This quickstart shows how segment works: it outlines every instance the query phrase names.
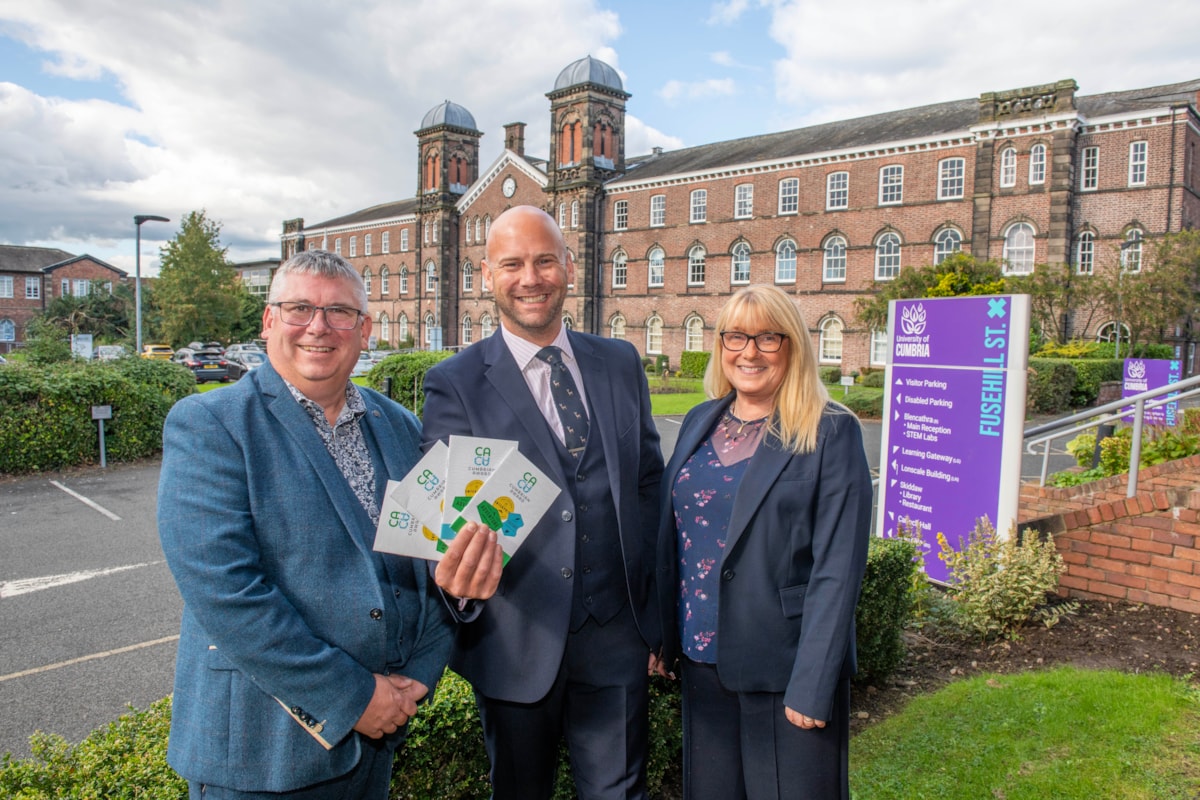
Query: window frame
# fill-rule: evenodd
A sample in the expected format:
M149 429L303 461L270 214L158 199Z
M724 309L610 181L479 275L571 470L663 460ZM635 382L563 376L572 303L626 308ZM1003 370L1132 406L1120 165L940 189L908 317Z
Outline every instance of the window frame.
M944 159L939 162L938 195L938 201L963 199L965 195L965 172L966 158L956 156Z
M1002 256L1002 275L1027 275L1033 273L1036 262L1036 231L1030 222L1019 221L1011 224L1005 229ZM1012 238L1017 231L1023 233L1028 230L1028 243L1020 242L1014 243ZM1015 264L1013 256L1014 252L1020 255L1020 262Z
M822 246L822 283L844 283L847 275L847 240L842 235L833 235L828 237Z
M874 272L875 280L893 280L898 276L902 266L902 251L903 243L898 234L893 231L886 231L877 237L875 243L875 259ZM884 258L890 260L894 258L895 264L884 264ZM891 247L894 243L894 253Z
M1147 185L1148 163L1148 142L1144 140L1137 140L1130 143L1129 148L1128 183L1130 187Z
M822 321L819 328L818 361L824 364L841 364L844 356L844 334L845 326L837 316L831 316ZM836 347L836 354L831 353ZM836 337L832 334L836 333Z
M1047 148L1045 144L1038 143L1033 145L1030 151L1029 170L1028 181L1030 185L1043 185L1046 180L1046 170Z
M1093 275L1095 268L1095 234L1091 231L1082 231L1076 239L1075 255L1076 275Z
M628 255L623 251L619 251L613 255L612 268L611 287L614 289L623 289L627 288L628 282Z
M1098 191L1099 165L1099 146L1089 146L1083 148L1081 155L1080 182L1079 190L1083 192Z
M462 291L465 293L473 293L474 277L474 268L472 262L468 260L464 264L462 270Z
M752 183L735 185L734 214L734 219L748 219L753 217L753 202L754 186Z
M962 234L956 228L946 227L941 230L935 235L934 244L934 257L933 262L934 266L939 265L952 255L962 251ZM951 248L946 248L943 243L951 240L955 241L955 246Z
M775 284L794 284L797 279L798 249L794 240L788 237L780 241L775 247ZM790 246L790 277L787 270L788 259L783 251Z
M696 189L691 191L689 197L689 224L699 224L707 222L707 189Z
M646 354L661 354L663 345L663 322L661 316L654 314L647 320L646 331Z
M880 167L879 176L879 206L894 206L903 204L903 188L904 166L899 164L891 164Z
M799 202L799 180L796 176L780 179L778 191L779 195L778 210L779 215L787 215L798 214Z
M691 287L705 286L706 276L706 266L707 252L703 245L697 244L688 249L688 262L687 285Z
M1017 153L1016 148L1012 146L1007 146L1001 152L999 162L999 186L1002 188L1011 188L1016 186L1017 161Z
M627 230L628 226L628 200L616 200L614 203L614 230L621 231Z
M666 200L666 196L661 194L651 196L649 208L649 227L665 227Z
M730 260L730 285L744 285L750 283L751 271L751 249L748 243L744 241L738 241L731 250Z
M648 265L647 270L647 284L648 288L660 288L664 286L665 280L665 251L662 247L655 246L648 251L647 260ZM658 258L654 257L657 252Z
M691 315L684 323L684 350L691 352L704 352L704 321L699 315ZM693 348L693 344L698 345Z
M836 171L826 175L826 211L843 210L848 208L849 171Z

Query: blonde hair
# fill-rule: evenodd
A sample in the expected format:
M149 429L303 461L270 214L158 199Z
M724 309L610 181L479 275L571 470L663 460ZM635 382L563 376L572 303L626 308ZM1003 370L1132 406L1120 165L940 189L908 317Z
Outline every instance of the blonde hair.
M787 359L782 383L775 397L775 410L767 430L781 441L785 449L798 453L815 451L821 417L832 399L820 378L815 351L806 325L794 301L782 290L770 285L745 286L734 294L718 314L714 346L704 378L704 388L710 398L723 397L733 390L722 366L723 347L720 330L773 331L785 334ZM835 403L837 409L849 414L849 410Z

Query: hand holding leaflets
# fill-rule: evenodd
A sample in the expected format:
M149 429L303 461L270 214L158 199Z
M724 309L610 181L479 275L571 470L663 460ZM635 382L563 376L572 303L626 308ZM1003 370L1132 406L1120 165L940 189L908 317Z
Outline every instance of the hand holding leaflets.
M499 540L503 563L507 563L562 490L517 450L517 442L475 437L450 436L449 446L438 442L401 482L388 481L374 547L378 551L437 561L450 556L459 571L470 566L473 573L486 552L486 541ZM454 553L447 552L460 533L471 540L454 546ZM478 577L465 583L472 588L482 580ZM457 596L475 596L466 590Z

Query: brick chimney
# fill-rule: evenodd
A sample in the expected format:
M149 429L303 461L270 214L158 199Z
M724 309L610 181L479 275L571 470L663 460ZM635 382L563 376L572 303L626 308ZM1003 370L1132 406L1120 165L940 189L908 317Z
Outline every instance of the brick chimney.
M505 131L505 148L512 151L519 156L524 157L524 146L525 130L526 124L522 122L515 122L504 125Z

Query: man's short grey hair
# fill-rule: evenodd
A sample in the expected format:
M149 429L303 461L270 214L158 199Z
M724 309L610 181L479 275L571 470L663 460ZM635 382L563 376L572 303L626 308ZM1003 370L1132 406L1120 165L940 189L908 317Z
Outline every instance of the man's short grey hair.
M352 285L357 295L359 310L365 314L368 310L366 291L362 277L352 265L341 256L331 252L322 250L304 250L293 255L276 270L270 288L268 302L278 302L281 288L286 277L290 275L313 275L324 278L335 279L345 279Z

